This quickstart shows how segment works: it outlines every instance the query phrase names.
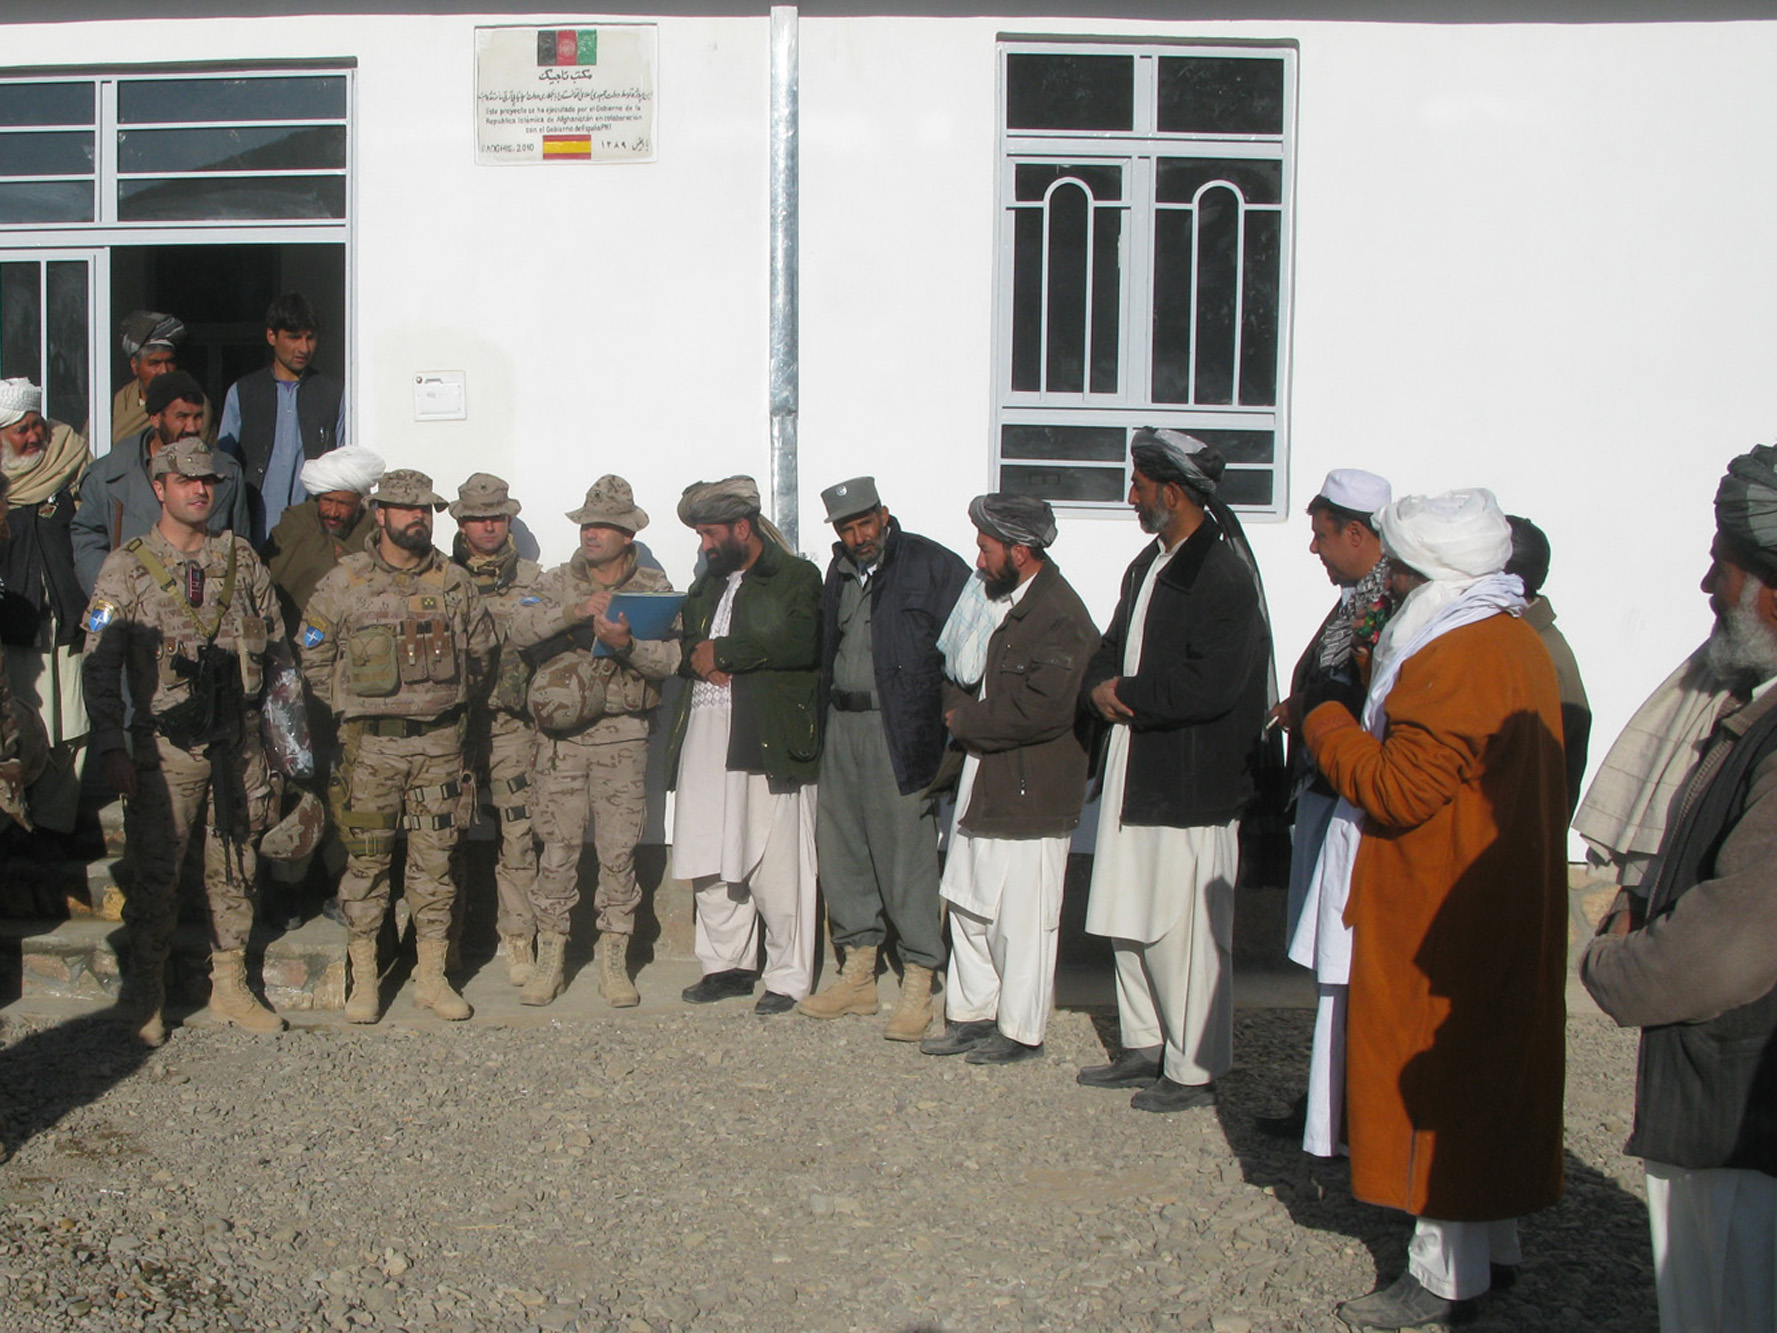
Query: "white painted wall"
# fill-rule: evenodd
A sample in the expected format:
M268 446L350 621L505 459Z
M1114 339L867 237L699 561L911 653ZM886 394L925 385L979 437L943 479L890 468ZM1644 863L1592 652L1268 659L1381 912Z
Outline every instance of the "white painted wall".
M819 488L869 470L905 523L967 550L966 498L988 486L994 260L995 38L1003 32L1296 40L1301 45L1290 521L1253 526L1286 668L1330 601L1299 511L1330 466L1361 465L1391 475L1402 493L1484 483L1546 527L1556 550L1549 592L1589 679L1600 751L1648 689L1706 632L1710 617L1697 585L1712 524L1708 501L1725 460L1769 431L1777 277L1767 240L1777 197L1767 159L1777 136L1777 23L1470 25L833 17L802 20L802 525L804 546L824 547ZM660 17L659 163L638 167L476 167L471 134L474 18L387 16L8 25L7 64L356 57L353 377L357 438L451 486L477 467L509 477L550 560L567 554L574 534L561 515L601 471L625 472L656 521L645 536L676 579L689 576L693 544L671 513L684 483L741 470L766 478L768 18ZM1141 540L1131 519L1067 517L1056 555L1098 616L1109 615L1118 574ZM467 422L413 422L412 375L439 368L468 373Z

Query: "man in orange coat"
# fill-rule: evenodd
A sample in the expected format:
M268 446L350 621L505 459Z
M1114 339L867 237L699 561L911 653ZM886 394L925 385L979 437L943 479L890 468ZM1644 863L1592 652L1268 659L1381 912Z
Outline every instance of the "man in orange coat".
M1350 891L1344 920L1354 930L1346 1053L1352 1192L1363 1201L1401 1209L1417 1218L1407 1272L1391 1285L1337 1309L1352 1327L1393 1329L1463 1318L1494 1281L1506 1282L1520 1260L1515 1218L1554 1203L1561 1193L1566 915L1564 848L1566 797L1559 690L1550 657L1526 622L1520 582L1501 572L1512 550L1509 524L1489 491L1397 500L1379 513L1398 608L1375 649L1371 686L1360 722L1340 703L1322 704L1302 722L1303 739L1342 800L1328 834L1328 850L1349 839Z

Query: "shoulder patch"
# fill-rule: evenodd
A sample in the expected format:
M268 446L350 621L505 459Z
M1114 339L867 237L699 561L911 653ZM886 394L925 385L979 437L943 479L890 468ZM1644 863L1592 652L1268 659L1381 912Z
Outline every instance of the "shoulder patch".
M541 603L542 599L536 595L531 595L520 598L519 605L524 606L536 605Z
M88 610L85 620L85 628L88 633L99 634L118 617L118 608L107 599L100 598L94 600Z
M323 642L326 636L323 629L312 624L304 624L301 629L301 643L306 648L312 648Z

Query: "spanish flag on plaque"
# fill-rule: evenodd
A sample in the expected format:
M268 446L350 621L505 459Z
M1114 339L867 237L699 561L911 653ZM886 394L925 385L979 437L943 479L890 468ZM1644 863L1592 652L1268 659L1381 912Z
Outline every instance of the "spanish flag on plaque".
M544 161L590 161L592 152L591 134L546 134L541 137Z

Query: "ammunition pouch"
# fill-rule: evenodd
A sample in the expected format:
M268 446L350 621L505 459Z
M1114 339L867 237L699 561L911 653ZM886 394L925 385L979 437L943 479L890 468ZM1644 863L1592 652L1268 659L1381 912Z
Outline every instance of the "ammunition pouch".
M388 625L372 625L354 629L343 644L346 656L345 686L350 692L361 698L382 698L397 694L403 679L398 665L395 631Z
M449 621L441 618L407 619L401 623L398 658L400 684L451 683L458 679L456 648Z

